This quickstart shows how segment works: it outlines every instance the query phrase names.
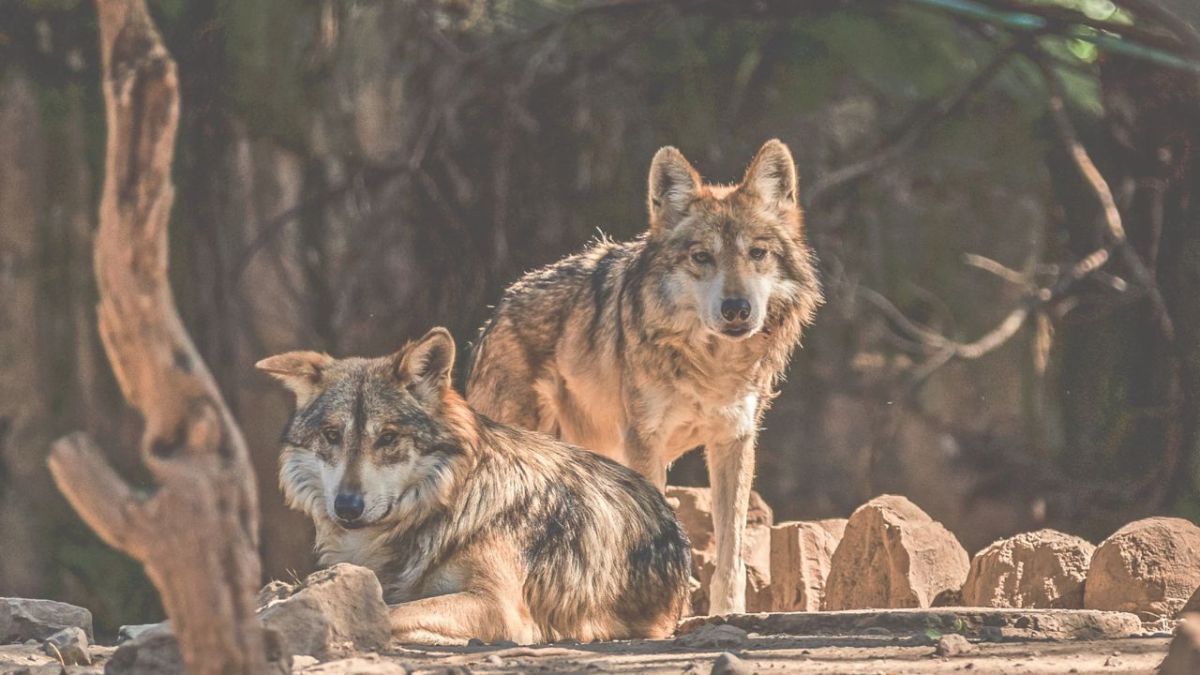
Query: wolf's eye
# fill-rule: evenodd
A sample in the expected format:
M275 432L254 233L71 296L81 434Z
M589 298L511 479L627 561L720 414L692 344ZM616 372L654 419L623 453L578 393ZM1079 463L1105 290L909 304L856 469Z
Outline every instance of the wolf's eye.
M708 264L713 262L713 258L711 254L705 251L696 251L691 254L691 258L695 263L703 265L704 264Z
M342 437L340 429L330 426L322 429L321 433L325 440L333 444L339 443Z
M750 248L749 255L754 260L762 260L767 255L767 250L760 247Z
M396 442L398 435L394 432L389 431L382 434L377 438L376 445L378 447L383 447L392 445Z

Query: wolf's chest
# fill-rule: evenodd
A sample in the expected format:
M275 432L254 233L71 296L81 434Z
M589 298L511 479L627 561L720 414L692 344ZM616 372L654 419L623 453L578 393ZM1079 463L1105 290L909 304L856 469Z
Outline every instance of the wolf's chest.
M651 410L650 419L644 420L640 426L655 429L671 460L698 445L724 444L753 434L756 426L759 398L756 391L719 397L703 392L681 388L664 393L659 410Z

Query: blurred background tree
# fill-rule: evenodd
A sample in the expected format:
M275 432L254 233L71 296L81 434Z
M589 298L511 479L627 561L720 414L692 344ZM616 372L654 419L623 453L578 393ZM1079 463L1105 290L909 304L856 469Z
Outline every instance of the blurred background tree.
M765 425L756 485L781 519L841 516L882 491L906 494L957 533L971 552L1000 536L1047 525L1097 540L1134 517L1167 512L1200 519L1200 303L1200 170L1200 35L1200 7L1189 0L822 0L556 2L552 0L443 0L402 4L377 0L162 0L150 3L180 70L183 112L175 173L179 193L171 227L174 283L184 318L248 435L262 491L264 568L278 578L311 568L309 523L284 507L276 486L277 439L289 402L250 366L264 354L309 347L340 355L385 353L437 323L469 342L506 283L581 246L599 233L627 239L645 229L644 187L649 158L660 145L677 145L711 181L733 181L765 138L783 138L797 155L808 222L829 296ZM0 0L0 379L0 594L62 598L93 608L101 631L156 617L154 594L133 563L106 548L78 522L51 486L43 462L50 441L69 429L88 428L106 448L133 448L138 426L122 403L96 340L90 251L103 141L94 13L82 0ZM1094 183L1080 171L1079 148L1098 166L1128 240L1114 236ZM672 482L699 485L703 476L698 453L673 467ZM1101 250L1109 262L1074 279L1072 266ZM135 476L133 455L117 459Z

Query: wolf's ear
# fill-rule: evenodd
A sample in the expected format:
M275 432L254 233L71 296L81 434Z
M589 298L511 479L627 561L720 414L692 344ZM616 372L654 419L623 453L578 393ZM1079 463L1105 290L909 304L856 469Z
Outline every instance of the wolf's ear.
M794 205L797 200L797 177L793 158L787 146L778 139L771 139L763 145L751 163L741 184L741 189L751 191L765 201L772 203L784 202Z
M418 341L400 352L397 356L396 376L417 395L440 395L451 386L451 373L454 365L456 349L454 339L445 328L437 327L432 329Z
M699 191L701 185L699 175L679 150L669 145L658 150L652 161L649 176L648 202L651 230L656 231L671 227L677 223Z
M287 388L295 393L300 404L306 401L318 387L325 369L335 360L328 355L311 351L294 351L266 358L256 363L255 367L281 381Z

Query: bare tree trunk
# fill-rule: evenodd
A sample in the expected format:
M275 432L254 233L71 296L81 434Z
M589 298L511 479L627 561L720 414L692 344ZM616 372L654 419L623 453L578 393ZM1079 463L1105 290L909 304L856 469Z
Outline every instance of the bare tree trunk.
M104 181L94 259L100 299L98 310L101 338L123 394L145 419L141 453L158 486L148 498L136 495L85 435L76 434L56 442L49 461L56 483L83 519L108 543L143 562L173 623L189 673L268 673L264 632L255 615L253 597L261 580L258 552L258 515L254 477L243 438L211 376L180 321L167 279L167 228L174 191L170 176L179 111L176 69L141 0L98 0L103 90L108 131Z

